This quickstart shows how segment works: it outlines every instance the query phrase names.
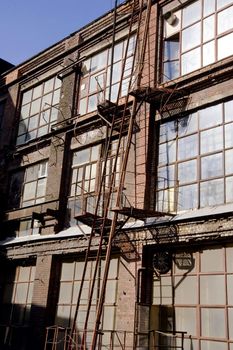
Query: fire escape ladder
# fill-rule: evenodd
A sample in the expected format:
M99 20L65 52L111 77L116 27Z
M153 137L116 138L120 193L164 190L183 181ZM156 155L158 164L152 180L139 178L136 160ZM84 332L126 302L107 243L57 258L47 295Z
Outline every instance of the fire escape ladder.
M116 179L117 166L119 154L125 133L127 132L127 144L124 150L124 156L123 163L120 170L120 178L117 193L117 199L116 204L118 207L123 187L124 180L131 139L134 128L137 102L134 102L131 110L129 106L129 95L127 95L123 108L119 104L120 97L130 39L135 19L136 11L138 8L138 0L134 0L132 9L128 35L126 43L125 56L123 60L123 66L118 91L117 101L113 103L107 100L102 104L98 104L98 114L107 123L106 147L99 190L97 196L94 214L84 213L83 217L79 216L75 219L83 221L88 220L89 226L91 223L91 230L86 251L84 264L75 312L71 329L68 350L72 349L73 341L76 337L77 330L80 334L80 349L86 349L86 337L88 329L88 324L94 291L97 274L101 258L103 254L103 246L107 254L105 264L104 275L102 281L102 286L100 292L100 299L98 303L95 324L92 334L92 340L90 349L96 349L96 345L99 331L100 319L102 314L105 292L110 261L111 248L114 232L122 223L118 223L118 213L113 213L113 220L109 219L110 204ZM88 262L94 258L94 272L93 272L89 297L83 329L80 329L76 324L82 296ZM105 179L107 164L109 157L109 153L113 137L117 133L117 142L110 183L106 189ZM97 233L99 241L97 251L93 258L92 242ZM113 57L115 41L115 23L113 26L113 36L112 57ZM101 209L103 194L105 198L104 208ZM117 0L115 5L114 24L116 20L116 16ZM142 4L139 15L140 21L143 7ZM138 23L138 32L139 34L140 23ZM130 80L130 86L132 83L132 74ZM103 209L102 217L99 215ZM107 242L107 248L103 243ZM137 48L137 39L136 43L135 52ZM135 63L135 54L134 56L134 65ZM108 231L108 237L105 236Z
M119 211L113 211L113 217L112 222L108 238L108 243L106 251L104 271L103 275L102 284L97 307L95 323L92 338L90 350L95 350L97 345L98 336L100 329L101 318L102 314L105 297L105 294L107 282L113 243L114 236L117 228ZM136 99L134 99L132 107L131 114L129 121L126 145L120 173L119 185L118 186L116 199L115 203L116 207L120 207L125 178L129 154L132 138L136 116L139 109L138 104ZM137 79L136 83L138 88L140 86L144 64L145 55L148 35L152 0L148 0L147 3L146 13L143 32L141 46L139 52L139 61L137 75ZM138 25L138 34L141 23L141 19L142 9L139 14ZM120 138L121 133L119 133L118 153L119 152L120 142ZM122 117L121 132L122 132L124 123L123 119ZM128 42L129 38L131 29L131 27L129 31ZM141 10L143 6L143 2L141 2ZM125 105L125 111L127 106L127 102ZM116 163L115 165L114 170L116 170ZM119 89L118 98L120 91L120 87ZM121 80L120 86L122 83L122 78ZM122 72L125 70L123 68ZM138 43L138 40L135 41ZM133 20L133 13L132 18ZM116 161L117 163L117 156Z

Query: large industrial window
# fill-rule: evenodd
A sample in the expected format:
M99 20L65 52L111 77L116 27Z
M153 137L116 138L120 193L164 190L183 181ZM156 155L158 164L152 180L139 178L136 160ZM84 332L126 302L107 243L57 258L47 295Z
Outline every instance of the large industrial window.
M11 176L9 205L14 208L21 207L31 206L32 205L41 203L45 201L46 186L47 178L47 171L48 161L43 161L45 162L38 163L25 169L15 173Z
M61 326L70 327L72 324L72 320L74 316L77 302L83 270L84 262L75 260L77 261L71 261L63 262L62 266L59 296L55 323ZM103 313L103 318L101 324L101 328L106 331L114 330L115 315L117 296L118 259L112 259L110 265L106 290L105 301ZM90 296L95 266L95 261L89 261L87 266L85 279L83 287L77 319L77 329L81 335L84 328L84 324L86 316L87 307ZM102 259L99 267L95 281L95 282L87 330L87 338L91 338L95 320L96 312L103 275L104 262ZM103 340L103 346L105 341L109 343L110 334L108 331Z
M26 348L26 342L29 335L28 333L30 322L30 313L32 301L33 286L35 277L35 266L19 266L15 269L13 267L7 277L7 279L3 293L3 297L0 316L1 329L0 336L1 334L0 342L4 349L9 348L23 350Z
M233 0L196 0L177 12L164 14L164 33L163 74L162 81L170 80L191 72L227 57L233 54L233 48L231 44L233 37L233 23L232 19L233 13Z
M97 109L97 104L102 102L106 99L115 102L118 94L122 69L126 46L126 40L115 45L114 52L114 61L112 69L112 75L111 96L109 96L109 90L111 71L111 47L95 55L83 62L83 76L81 80L80 90L79 113L83 114L91 112ZM135 43L135 37L131 37L129 44L121 89L120 96L125 96L128 92L130 77L132 75L133 59Z
M153 285L153 305L155 305L152 318L160 318L159 323L159 329L165 332L160 338L164 346L170 344L172 338L166 337L166 331L182 331L187 332L185 342L184 350L233 350L233 277L233 247L228 247L224 248L218 247L198 251L177 253L173 255L173 265L171 270L166 274L155 274ZM160 309L160 317L158 313L158 305ZM174 342L179 342L174 339Z
M27 91L23 93L21 106L19 127L18 130L17 145L20 145L31 140L38 138L49 133L52 124L53 124L57 121L58 111L58 107L60 99L60 92L61 82L58 78L54 77Z
M179 211L218 205L233 202L233 168L232 164L233 154L233 141L232 137L233 129L233 100L200 110L195 113L179 119L162 123L160 127L159 148L157 193L157 209L164 211Z
M100 188L101 175L104 167L105 151L104 143L92 146L76 151L73 154L71 187L69 199L69 207L71 211L71 220L75 215L86 213L84 212L94 213L97 198L97 194ZM115 162L118 140L112 141L108 154L104 178L102 184L104 188L102 197L100 201L100 207L104 208L105 202L105 196L109 193L110 189L117 187L119 180L119 175L124 146L124 140L123 138L119 152L116 167L116 174L113 185L111 182L111 176L113 172ZM111 202L114 198L114 193L112 194Z

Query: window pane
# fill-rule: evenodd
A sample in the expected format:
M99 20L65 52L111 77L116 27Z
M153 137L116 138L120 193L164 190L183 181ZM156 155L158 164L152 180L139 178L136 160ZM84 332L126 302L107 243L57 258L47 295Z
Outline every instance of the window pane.
M26 169L26 176L25 178L26 182L32 181L37 179L39 168L39 164L33 166L31 166Z
M227 275L227 293L228 303L229 305L233 305L233 275ZM233 314L232 315L233 317Z
M21 108L21 119L23 119L28 118L30 109L30 104L28 104L24 106Z
M168 164L175 161L176 157L176 142L172 141L171 142L165 143L160 145L159 148L159 163L162 164Z
M195 180L197 179L197 162L196 160L192 160L187 162L181 163L178 166L178 178L179 184L196 181Z
M36 87L33 89L33 94L32 98L35 99L39 98L41 96L42 92L42 85L40 85Z
M82 115L86 113L87 105L87 98L83 98L85 99L81 99L79 103L79 113Z
M201 154L212 152L223 149L223 130L222 126L215 128L201 132Z
M200 23L198 23L194 25L190 27L189 27L182 32L182 53L196 46L200 45L201 39L201 27Z
M30 90L28 91L24 93L23 92L22 105L24 105L30 102L32 97L32 90Z
M36 192L36 181L34 182L26 183L24 187L23 198L24 201L35 198Z
M200 128L202 129L210 127L217 125L222 124L222 104L218 104L218 105L213 106L203 109L199 111Z
M218 13L218 18L217 16L218 23L217 28L218 34L220 34L231 29L232 29L233 25L232 19L233 15L233 6L232 6L228 8L227 9L222 11Z
M214 38L215 34L215 16L211 16L203 20L203 42L209 41L209 40Z
M98 145L93 147L92 146L91 155L91 161L93 161L98 160L99 156L99 154L100 146Z
M107 50L105 51L100 53L92 57L91 62L91 72L93 72L97 70L99 70L105 67L107 63Z
M170 189L162 191L159 191L157 194L157 210L159 211L166 212L170 212L174 211L175 207L175 201L174 188L170 188Z
M197 277L195 276L181 276L179 277L175 277L175 284L174 288L175 298L175 304L196 304L198 300L197 298L198 294L197 291Z
M160 142L164 142L175 139L176 138L177 128L177 122L175 121L171 121L160 125Z
M44 87L44 94L45 94L51 91L52 89L53 91L54 82L54 78L51 79L45 82Z
M97 94L95 95L93 95L89 97L88 101L87 112L91 112L95 110L97 107L97 102L98 104L97 98Z
M226 180L226 202L228 203L233 202L233 177L227 177Z
M28 130L32 130L36 128L37 128L38 125L39 115L37 115L32 117L29 119L29 121Z
M47 94L43 96L42 101L42 110L46 110L46 109L51 107L52 105L52 95L53 97L52 93L48 94Z
M232 341L233 337L233 308L229 308L228 310L229 326L229 337ZM231 288L231 293L233 293L233 291ZM230 348L233 349L233 347Z
M158 187L159 189L163 189L167 187L174 187L174 180L175 182L174 175L174 165L169 166L163 167L158 169Z
M227 247L226 249L227 265L227 272L233 272L233 247ZM232 295L233 297L233 294Z
M183 160L189 158L195 157L197 155L198 145L198 140L197 135L190 135L192 136L185 137L178 140L178 158L179 160Z
M231 33L223 37L218 39L218 60L220 60L233 54L233 47L232 43L233 39L233 33Z
M214 12L215 10L215 1L211 0L204 0L204 16L206 16Z
M123 42L120 43L116 45L115 44L114 51L114 62L118 61L122 58L123 48ZM111 55L110 56L111 58Z
M217 0L217 9L221 9L220 8L232 3L232 0Z
M201 272L217 272L224 271L224 249L218 249L220 248L216 249L204 250L203 251L200 255L201 259Z
M228 148L233 147L233 136L232 138L233 132L233 123L231 123L226 125L225 126L225 147Z
M203 45L203 66L209 65L210 64L214 62L215 62L215 43L216 42L212 41L208 43Z
M181 210L185 210L197 208L198 204L198 187L195 183L195 185L192 185L179 187L178 198L178 209Z
M225 288L224 275L211 275L207 276L200 276L200 303L203 305L224 305L225 303Z
M45 178L38 180L37 193L37 197L41 197L45 196L46 190L46 178Z
M20 266L19 271L18 282L26 282L30 280L30 272L31 268L30 266L24 267Z
M75 263L73 262L64 262L62 265L61 280L64 281L68 281L73 280L74 271Z
M52 105L56 105L59 104L60 98L60 89L55 91L54 91L52 103Z
M14 300L16 304L25 304L27 299L28 283L18 283L16 287L16 289L15 300Z
M60 287L59 297L59 301L57 301L61 304L63 303L65 304L69 304L71 303L72 291L72 282L61 282Z
M163 76L164 74L163 81L170 80L177 78L180 74L179 61L173 61L169 62L165 62L164 65L164 71Z
M229 122L233 121L233 100L229 101L224 103L225 115L225 122Z
M176 39L170 39L165 41L164 44L164 61L169 60L167 61L174 60L175 60L179 58L179 38L174 38Z
M182 55L181 60L182 74L187 74L201 67L201 52L200 48L197 48L193 50L188 52L187 53Z
M232 149L230 150L225 151L225 167L226 175L231 174L233 173L233 151Z
M75 152L73 156L73 165L79 165L84 163L88 163L90 160L90 148L85 148L85 149Z
M226 350L228 349L227 345L228 344L224 342L210 341L205 341L201 340L201 350Z
M103 74L99 75L95 75L91 76L90 80L89 93L97 92L98 90L98 92L103 91L104 85L104 78Z
M38 100L33 101L31 105L31 110L30 115L37 114L40 110L41 99L36 99Z
M172 286L171 277L161 277L161 279L159 280L155 279L153 283L153 303L156 304L163 304L167 305L172 304Z
M184 331L188 333L190 335L196 335L196 309L194 308L186 308L176 307L175 309L176 329L180 331Z
M178 136L184 136L184 135L192 133L196 131L197 129L197 114L195 113L184 117L183 118L178 120Z
M199 0L188 6L183 9L183 27L190 24L195 22L201 18L201 1Z
M225 338L226 336L225 315L224 309L217 309L203 308L201 311L201 332L202 336L208 337L219 338Z
M211 206L221 204L225 203L224 202L224 184L222 179L217 179L219 180L214 180L205 182L200 184L200 198L201 204L200 202L201 207Z

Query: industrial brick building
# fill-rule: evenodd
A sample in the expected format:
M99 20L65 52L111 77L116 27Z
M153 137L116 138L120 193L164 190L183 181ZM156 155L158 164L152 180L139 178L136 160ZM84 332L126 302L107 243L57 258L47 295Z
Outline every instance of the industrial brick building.
M132 349L233 350L233 79L233 0L128 0L108 13L25 62L15 67L0 65L0 215L1 221L0 254L1 262L0 285L0 348L10 350L47 349Z

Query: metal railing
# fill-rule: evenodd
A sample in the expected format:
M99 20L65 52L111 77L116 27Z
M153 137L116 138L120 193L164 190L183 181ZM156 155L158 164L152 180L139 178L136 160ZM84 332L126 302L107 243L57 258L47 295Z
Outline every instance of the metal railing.
M184 336L187 332L180 331L174 332L153 330L146 332L138 332L136 335L133 331L113 330L99 330L98 332L96 350L149 350L156 350L160 349L173 350L184 350ZM79 330L72 334L72 340L71 337L71 330L72 329L54 325L46 329L46 337L44 350L67 350L71 344L72 350L86 350L91 349L91 342L93 330ZM81 338L85 338L85 342L82 344Z

